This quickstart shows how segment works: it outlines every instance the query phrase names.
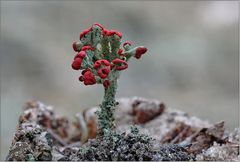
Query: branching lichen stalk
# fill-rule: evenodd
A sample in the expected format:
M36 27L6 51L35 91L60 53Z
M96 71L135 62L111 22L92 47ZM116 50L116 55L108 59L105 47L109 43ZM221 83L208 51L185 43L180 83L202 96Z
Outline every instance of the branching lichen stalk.
M104 97L101 105L100 106L100 110L97 111L98 121L98 135L103 135L105 131L112 130L116 127L115 126L114 120L115 122L114 113L115 107L117 104L116 100L115 102L115 98L117 87L117 80L115 80L111 82L110 86L106 89L104 91Z
M105 28L99 24L94 24L89 28L80 33L80 41L73 43L73 48L75 52L77 52L72 63L72 68L75 70L82 70L79 80L86 85L102 84L104 88L104 95L102 103L99 110L97 111L98 121L98 135L100 136L104 135L109 132L115 128L114 115L114 110L117 104L115 97L117 90L117 81L120 75L120 71L124 70L128 68L128 64L127 62L132 56L138 59L147 52L147 48L141 46L133 48L130 42L125 42L121 48L121 41L122 35L119 31L113 30L109 30Z

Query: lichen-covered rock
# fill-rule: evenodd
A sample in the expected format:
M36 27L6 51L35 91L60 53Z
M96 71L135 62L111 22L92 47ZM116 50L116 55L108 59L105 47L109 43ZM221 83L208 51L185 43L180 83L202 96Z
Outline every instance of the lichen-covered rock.
M239 143L240 141L240 128L235 128L234 131L233 131L230 133L229 134L227 137L229 141L229 142L234 143Z
M143 134L139 134L138 129L136 128L132 128L131 133L127 134L123 133L121 134L114 132L108 132L108 135L89 141L87 145L79 149L79 151L74 159L74 160L101 161L164 161L186 161L192 159L193 157L189 155L184 147L177 145L165 145L161 146L157 141L148 136Z
M215 125L196 117L190 116L185 112L167 107L162 113L145 123L137 124L139 133L135 130L130 131L129 127L134 123L133 106L135 102L140 100L145 111L154 109L160 102L134 97L136 98L124 98L118 100L119 104L116 110L116 118L117 126L115 132L108 132L113 136L110 138L102 138L92 139L84 144L79 141L83 138L94 138L96 134L96 130L97 122L95 114L97 107L86 109L82 114L78 115L77 121L71 122L65 117L59 117L55 114L54 109L40 102L29 102L19 120L19 125L13 140L8 154L6 160L15 160L20 161L31 160L29 161L38 160L70 161L102 159L100 160L125 160L168 160L187 160L196 158L198 160L217 160L240 161L239 151L239 141L240 129L236 128L233 132L225 131L224 122L217 123ZM125 132L121 134L116 132ZM84 124L86 128L83 128Z
M185 125L181 128L186 130L186 127L190 127L193 130L198 130L203 128L207 128L212 126L212 124L205 120L203 120L195 116L191 116L187 114L187 113L180 110L174 109L166 106L163 112L157 116L153 119L148 121L148 122L140 124L139 130L141 133L148 134L155 139L161 142L166 135L168 133L180 125L180 123L184 124ZM129 126L130 124L134 124L133 120L134 116L132 115L133 107L134 103L137 101L143 103L144 103L145 107L149 108L144 110L146 111L150 110L153 108L158 106L161 102L154 100L150 100L138 97L135 97L131 98L122 98L118 100L119 104L117 108L116 109L116 116L117 130L122 131L127 131L129 130Z
M23 161L31 159L31 160L35 160L35 158L33 156L33 152L31 148L31 144L30 146L29 143L25 142L17 142L15 143L14 143L11 147L8 155L6 159L7 160L19 161Z
M202 160L209 161L240 161L239 148L239 143L240 139L239 137L240 132L240 128L236 128L233 132L229 134L227 143L221 144L214 142L213 146L212 146L205 150L201 153L196 156L196 159L200 161L204 161Z
M225 144L221 145L215 142L214 142L213 146L209 148L208 149L203 151L202 153L197 155L196 158L197 160L201 161L205 160L203 161L239 161L239 146L227 144L227 145Z
M20 124L16 134L15 135L13 142L6 160L22 161L29 160L40 160L47 161L52 160L52 153L51 155L52 147L52 139L49 133L45 131L38 125L34 123L23 123L21 124Z
M39 125L44 129L48 129L50 134L55 134L53 141L56 145L64 146L68 143L79 141L81 138L81 127L80 127L78 122L71 122L65 117L57 116L54 111L52 106L48 106L46 105L41 102L37 101L30 101L32 102L27 102L24 109L24 112L20 115L19 120L19 124L21 125L22 123L29 122L35 123ZM57 140L56 138L61 138L61 140Z

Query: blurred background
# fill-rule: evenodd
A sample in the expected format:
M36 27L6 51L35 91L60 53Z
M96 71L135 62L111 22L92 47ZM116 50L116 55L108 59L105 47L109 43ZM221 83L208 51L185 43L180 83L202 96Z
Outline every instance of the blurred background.
M97 105L102 101L103 89L101 85L89 86L85 87L77 80L81 72L71 70L71 63L75 54L72 48L72 42L78 40L80 32L97 21L107 28L120 30L123 34L123 41L129 40L135 45L143 45L149 48L148 54L143 56L141 60L132 59L127 70L122 73L119 85L117 97L128 97L139 96L163 101L170 107L177 108L212 122L217 122L223 120L227 121L227 126L230 130L238 126L239 111L238 106L238 67L239 61L238 48L239 38L238 25L238 1L229 2L219 1L178 2L156 1L143 1L139 2L129 1L120 1L116 2L104 1L100 2L94 1L89 2L81 1L46 2L42 1L33 2L29 1L3 1L1 5L1 160L4 160L14 134L19 116L25 102L33 99L42 101L46 104L53 105L58 114L74 118L75 113L89 107Z

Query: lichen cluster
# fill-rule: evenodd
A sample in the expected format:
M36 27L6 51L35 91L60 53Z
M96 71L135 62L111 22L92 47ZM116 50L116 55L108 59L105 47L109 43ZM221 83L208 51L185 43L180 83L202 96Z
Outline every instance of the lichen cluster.
M72 160L77 160L84 161L82 160L93 161L188 161L194 158L189 156L185 148L178 145L174 145L160 146L157 141L146 135L140 133L136 127L132 127L129 134L124 133L120 134L113 131L109 131L107 136L106 134L103 138L92 139L94 140L89 140L88 144L83 147L81 147L76 155Z
M51 136L48 132L43 130L39 125L33 123L27 122L20 125L19 125L17 133L15 134L13 142L6 160L11 161L36 161L34 160L41 161L48 161L52 160L52 148L53 144Z
M98 117L98 135L104 135L104 133L115 128L114 119L114 109L117 104L115 98L117 87L117 80L120 75L120 71L124 70L128 68L128 61L131 57L135 57L136 59L140 59L142 55L147 52L147 48L142 46L137 47L133 47L129 41L125 42L121 48L121 43L122 33L118 31L114 30L109 30L97 23L80 33L80 40L73 43L73 48L75 52L77 52L72 63L72 68L75 70L82 70L81 75L78 80L82 82L86 85L102 84L105 90L104 97L102 104L100 105L100 109L97 113Z

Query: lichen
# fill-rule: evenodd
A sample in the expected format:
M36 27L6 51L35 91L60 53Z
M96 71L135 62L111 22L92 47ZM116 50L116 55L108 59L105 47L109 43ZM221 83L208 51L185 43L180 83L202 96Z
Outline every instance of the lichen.
M173 161L175 160L180 161L184 161L193 159L193 157L189 155L184 147L177 145L164 145L160 146L158 142L147 135L138 133L140 132L136 127L132 127L131 132L127 134L122 132L121 134L111 130L107 132L104 137L90 140L88 142L85 146L80 148L73 160L78 160L83 161L81 160L94 161Z
M13 142L6 160L21 161L29 161L38 160L47 161L52 160L52 156L51 151L52 153L52 148L53 142L52 144L52 139L49 133L45 131L38 125L34 123L31 123L28 122L20 124L17 132L15 135Z
M72 43L74 51L78 52L72 63L72 68L75 70L83 70L79 80L86 85L102 84L104 88L104 95L103 100L99 107L101 108L96 112L98 119L98 125L97 138L89 141L86 145L80 148L76 157L75 160L88 160L92 161L99 160L115 160L141 160L139 161L148 160L189 160L190 158L186 152L180 150L180 146L168 147L162 147L155 144L155 140L148 136L149 135L139 134L137 127L132 127L130 134L115 132L115 124L114 111L117 104L115 97L117 90L117 81L120 75L120 71L127 69L128 65L127 61L133 56L137 59L140 59L142 55L147 52L147 48L142 46L133 48L129 41L125 42L121 49L121 42L122 34L118 31L105 29L101 24L94 24L94 25L80 33L80 41ZM157 116L155 115L150 115L145 121L149 120ZM163 111L162 107L158 114L159 114ZM179 151L172 151L177 150Z
M75 70L82 70L82 74L78 79L86 85L102 84L104 87L104 97L102 102L100 106L100 110L97 111L98 121L98 135L101 136L106 132L115 129L114 114L114 110L117 103L115 97L117 90L117 81L120 75L120 71L124 70L128 68L128 64L127 62L131 57L135 57L136 59L140 59L142 55L147 52L147 48L142 46L136 47L134 49L129 41L125 42L121 48L121 43L122 33L118 31L114 30L109 30L105 28L100 24L96 23L82 32L80 34L80 40L72 45L75 52L77 52L72 63L72 68Z

